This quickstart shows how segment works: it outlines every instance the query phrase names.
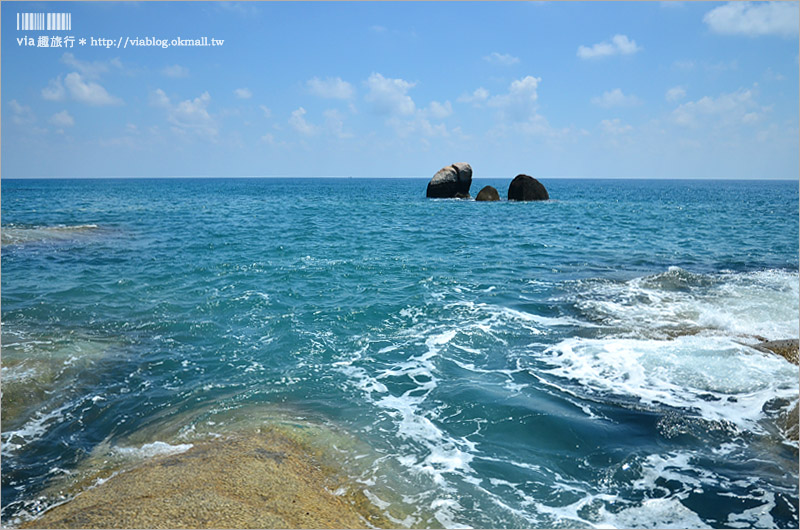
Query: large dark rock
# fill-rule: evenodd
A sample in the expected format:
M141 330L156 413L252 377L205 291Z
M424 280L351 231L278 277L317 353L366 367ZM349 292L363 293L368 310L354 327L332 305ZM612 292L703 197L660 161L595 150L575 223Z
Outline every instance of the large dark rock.
M490 186L486 186L481 189L476 197L475 201L499 201L499 193L494 187Z
M509 185L508 194L508 200L521 201L549 200L549 194L543 185L536 179L527 175L521 174L515 177Z
M472 169L470 165L466 163L457 163L443 168L437 172L428 184L426 195L429 198L469 198L469 190L471 185L472 175Z

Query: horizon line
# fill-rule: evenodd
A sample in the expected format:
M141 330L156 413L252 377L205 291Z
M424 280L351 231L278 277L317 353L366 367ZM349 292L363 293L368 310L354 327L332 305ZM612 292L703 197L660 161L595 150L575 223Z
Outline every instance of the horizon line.
M6 180L107 180L150 179L155 180L202 179L330 179L335 180L358 179L371 179L376 180L387 179L420 180L433 178L428 176L357 176L315 175L294 176L286 175L235 175L221 176L215 175L165 176L44 176L0 177L0 181ZM800 177L785 178L781 177L644 177L618 176L612 177L562 176L538 176L537 179L569 180L677 180L762 181L800 181ZM473 177L473 180L480 180L513 179L513 177L505 176L486 176L484 177Z

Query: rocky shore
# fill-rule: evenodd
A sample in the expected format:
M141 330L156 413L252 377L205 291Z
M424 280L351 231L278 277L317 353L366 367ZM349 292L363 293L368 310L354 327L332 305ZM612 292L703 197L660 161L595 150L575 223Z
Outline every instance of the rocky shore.
M775 354L782 356L788 361L796 365L799 365L800 340L796 339L786 339L788 340L765 341L755 345L753 347L766 353ZM782 414L781 421L781 429L787 438L796 442L800 439L800 411L797 404L786 412Z
M290 429L272 426L263 429L194 441L185 452L152 457L135 467L115 474L98 485L86 489L67 502L53 507L36 519L23 523L22 528L357 528L394 526L367 498L362 489L347 481L336 470L327 465Z
M777 354L783 357L793 364L798 365L798 352L800 345L800 341L797 339L789 339L787 340L765 341L755 345L754 347L759 350L764 352Z

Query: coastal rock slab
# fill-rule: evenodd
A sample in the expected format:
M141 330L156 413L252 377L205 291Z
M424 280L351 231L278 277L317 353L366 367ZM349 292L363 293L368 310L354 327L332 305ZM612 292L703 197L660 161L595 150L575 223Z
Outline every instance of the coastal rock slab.
M154 457L127 471L113 475L95 487L88 488L67 502L53 507L34 520L21 524L22 528L342 528L391 528L391 522L371 504L362 491L351 487L342 495L333 492L347 484L330 470L320 465L310 453L289 435L277 429L265 429L260 432L196 441L189 450L180 453Z
M754 347L762 351L775 353L783 357L793 364L798 365L798 354L800 347L800 341L797 339L789 339L787 340L781 340L762 342Z
M431 198L469 198L469 190L471 185L472 175L472 169L470 165L462 162L453 164L439 170L429 182L426 193L426 197Z
M529 175L519 174L512 181L509 186L508 193L508 200L521 201L528 201L549 200L549 194L543 185L537 180Z
M499 201L499 193L494 187L490 186L486 186L481 189L476 197L475 201Z

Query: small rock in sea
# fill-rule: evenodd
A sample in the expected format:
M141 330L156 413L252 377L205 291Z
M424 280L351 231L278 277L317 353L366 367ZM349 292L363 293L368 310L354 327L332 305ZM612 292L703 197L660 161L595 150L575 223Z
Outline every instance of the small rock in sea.
M494 187L490 186L486 186L481 189L476 197L475 201L499 201L499 193Z
M524 174L518 174L512 181L509 186L508 193L508 200L521 201L549 200L549 195L546 189L539 181L532 177Z
M431 198L469 198L469 190L471 185L472 175L472 167L467 163L456 163L439 170L429 182L426 193L426 197Z

